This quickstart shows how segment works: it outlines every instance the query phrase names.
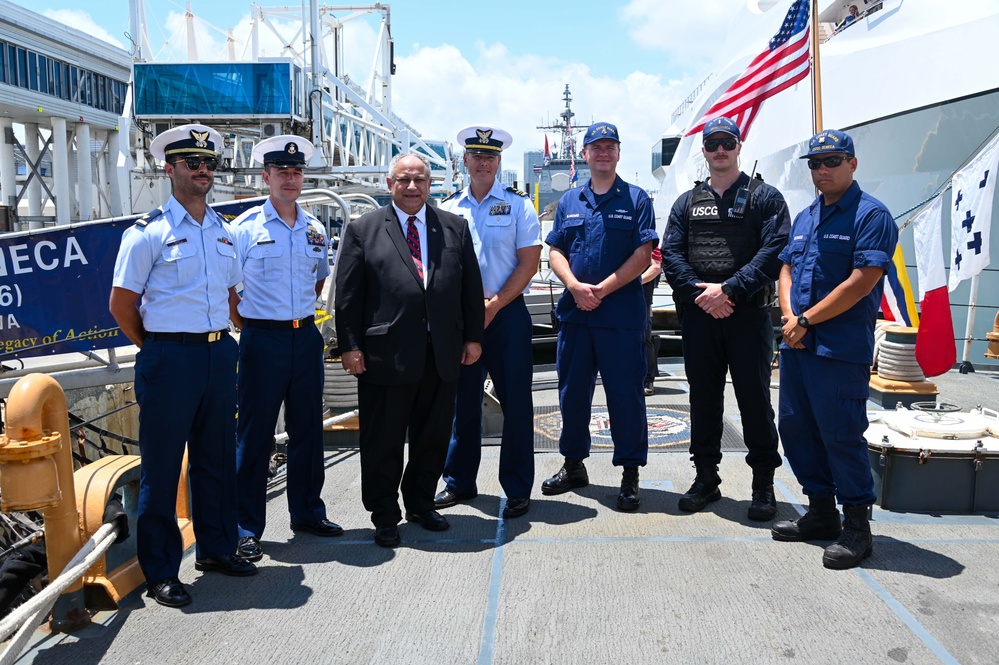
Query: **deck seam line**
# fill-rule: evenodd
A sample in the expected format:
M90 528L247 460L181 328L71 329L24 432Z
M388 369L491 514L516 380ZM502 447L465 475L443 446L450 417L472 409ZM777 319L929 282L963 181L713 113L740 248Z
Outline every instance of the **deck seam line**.
M959 665L959 661L953 657L911 613L878 582L874 579L870 572L862 568L857 568L856 573L875 593L888 607L920 640L930 650L946 665Z
M506 542L506 525L503 513L507 500L505 493L501 493L501 498L496 528L488 589L488 593L477 665L492 665L494 657L503 565L504 549Z

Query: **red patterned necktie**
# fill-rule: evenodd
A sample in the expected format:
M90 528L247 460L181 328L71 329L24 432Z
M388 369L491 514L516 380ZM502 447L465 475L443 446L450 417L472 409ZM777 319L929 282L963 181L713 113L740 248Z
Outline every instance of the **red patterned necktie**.
M407 230L407 242L420 279L424 280L424 273L419 234L416 225L417 217L412 215L407 218L408 225Z

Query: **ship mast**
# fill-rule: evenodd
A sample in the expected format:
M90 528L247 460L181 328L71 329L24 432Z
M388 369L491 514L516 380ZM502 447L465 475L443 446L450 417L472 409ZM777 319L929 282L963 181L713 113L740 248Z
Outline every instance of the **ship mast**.
M563 100L565 104L564 110L559 114L560 122L549 125L538 126L537 129L547 132L551 132L555 135L557 143L552 155L553 161L557 160L570 161L575 151L575 144L574 135L580 133L573 125L573 119L575 115L571 108L572 95L568 84L566 84L563 94Z

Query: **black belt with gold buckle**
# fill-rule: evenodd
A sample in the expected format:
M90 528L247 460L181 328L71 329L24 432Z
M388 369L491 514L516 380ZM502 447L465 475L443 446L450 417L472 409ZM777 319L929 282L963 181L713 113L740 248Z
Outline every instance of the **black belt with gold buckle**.
M310 315L301 319L289 320L272 320L244 318L244 325L251 327L258 328L279 330L282 329L296 329L304 326L307 324L313 324L315 319L314 315Z
M184 343L209 343L216 342L222 339L229 332L226 330L203 333L171 332L146 332L146 340L179 342Z

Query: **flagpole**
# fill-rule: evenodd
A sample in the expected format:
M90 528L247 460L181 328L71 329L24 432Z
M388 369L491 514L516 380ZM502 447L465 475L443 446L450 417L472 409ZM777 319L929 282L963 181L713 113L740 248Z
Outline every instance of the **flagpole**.
M970 360L973 340L973 332L979 286L980 274L976 274L971 277L968 312L962 360L958 367L961 374L975 373L974 367Z
M812 75L813 115L813 135L823 130L820 60L818 25L818 13L817 0L811 0L811 41Z

